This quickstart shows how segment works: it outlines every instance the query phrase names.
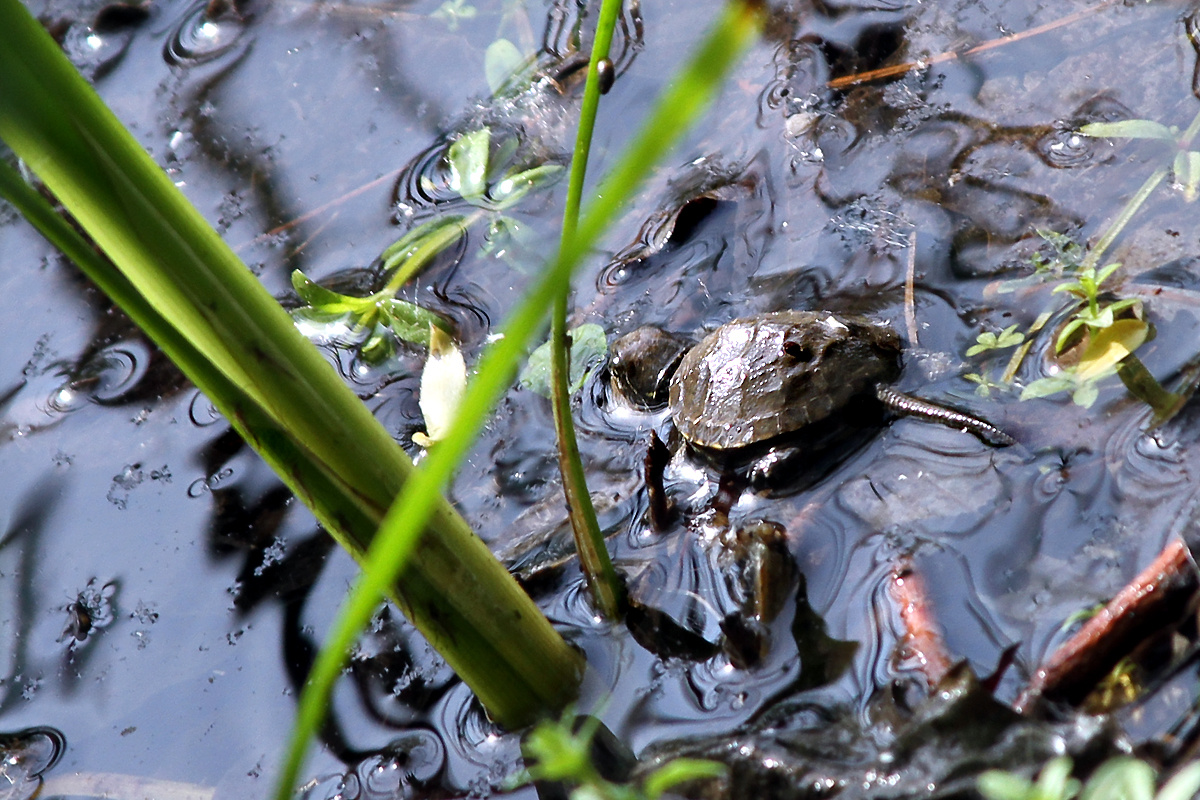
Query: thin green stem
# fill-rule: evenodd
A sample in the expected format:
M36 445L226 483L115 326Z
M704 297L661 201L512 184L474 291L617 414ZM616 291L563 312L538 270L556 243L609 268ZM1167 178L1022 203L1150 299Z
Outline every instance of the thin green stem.
M1151 174L1110 225L1095 246L1087 255L1081 265L1081 270L1093 269L1099 264L1102 257L1108 248L1119 235L1138 210L1167 175L1170 170L1168 166L1161 166Z
M569 283L563 283L555 300L551 320L551 393L563 488L581 566L596 607L604 618L615 620L621 616L624 599L623 586L612 565L587 487L571 412L571 397L568 385L570 339L566 327L570 288ZM603 0L588 69L563 218L560 251L569 249L577 227L583 188L600 95L598 64L608 56L622 0Z
M1197 113L1190 124L1180 136L1180 145L1185 148L1190 147L1191 143L1196 136L1200 134L1200 113Z

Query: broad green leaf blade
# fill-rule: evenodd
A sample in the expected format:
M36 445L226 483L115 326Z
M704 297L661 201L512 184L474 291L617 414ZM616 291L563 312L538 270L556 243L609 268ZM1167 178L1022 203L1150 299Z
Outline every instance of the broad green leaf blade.
M1150 329L1146 322L1136 319L1123 319L1114 322L1109 326L1093 332L1092 338L1084 353L1080 356L1076 376L1081 381L1092 381L1113 371L1118 363L1133 352L1145 342Z

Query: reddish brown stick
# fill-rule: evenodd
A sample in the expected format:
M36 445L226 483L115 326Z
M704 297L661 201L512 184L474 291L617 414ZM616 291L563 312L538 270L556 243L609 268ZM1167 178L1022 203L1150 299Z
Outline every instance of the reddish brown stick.
M1018 712L1025 712L1041 697L1078 703L1126 655L1140 642L1178 620L1193 605L1197 587L1197 572L1185 543L1177 540L1167 546L1153 562L1107 603L1105 607L1056 650L1037 671L1013 705Z
M953 666L953 662L946 648L940 627L933 614L924 583L919 574L913 570L910 563L906 560L897 564L893 569L888 587L890 596L896 604L905 632L897 648L897 656L900 661L915 664L925 676L930 689L936 686Z

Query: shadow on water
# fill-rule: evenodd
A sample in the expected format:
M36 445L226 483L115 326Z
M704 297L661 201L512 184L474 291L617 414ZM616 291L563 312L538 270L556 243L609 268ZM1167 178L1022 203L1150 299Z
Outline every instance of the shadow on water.
M1195 622L1163 625L1101 689L1067 683L1028 700L1034 678L1083 624L1076 615L1112 598L1174 541L1195 539L1195 402L1152 431L1151 411L1110 374L1095 382L1090 408L1064 394L1021 400L1021 388L1063 372L1053 331L1073 313L1070 297L1032 267L1061 251L1039 229L1093 244L1162 157L1163 142L1086 138L1081 125L1142 117L1182 128L1196 114L1196 12L1180 3L868 2L776 3L764 36L728 84L716 108L637 198L575 284L573 324L597 322L611 340L648 324L696 341L730 320L787 308L864 314L894 327L906 344L896 388L989 420L1018 440L1006 449L916 418L831 416L827 449L753 489L681 439L668 408L641 410L618 401L598 368L575 399L581 449L603 529L637 606L624 627L597 624L573 559L545 399L517 386L505 398L453 487L454 501L592 665L582 702L649 766L676 754L727 761L730 778L690 789L703 797L918 796L968 796L979 771L999 765L1031 772L1051 754L1068 751L1087 767L1128 748L1168 765L1196 752L1199 728ZM58 794L127 793L152 784L157 796L252 797L267 791L310 663L357 568L180 376L24 225L5 213L0 235L20 313L7 316L0 365L0 559L4 774L21 798L58 779ZM44 0L29 3L108 102L275 294L290 305L293 268L338 291L363 295L387 284L376 256L408 229L445 212L476 213L456 192L446 156L461 134L488 127L490 163L511 171L567 162L596 3L191 2L137 5ZM355 649L303 793L310 798L458 797L497 794L521 764L519 740L496 729L451 671L397 612L385 606ZM470 364L556 240L564 183L550 181L501 214L494 207L400 293L450 321ZM1200 243L1182 187L1162 187L1142 208L1106 258L1124 264L1106 291L1138 299L1154 334L1136 352L1148 372L1169 388L1196 371L1200 321ZM614 86L602 103L592 171L599 175L711 15L702 3L627 4L618 30ZM319 342L356 392L412 453L423 348L401 344L381 364L331 336ZM524 57L524 71L493 94L487 75L500 38ZM1014 346L966 354L979 336L1018 326L1030 351L1006 376ZM654 436L667 444L662 463L647 458Z

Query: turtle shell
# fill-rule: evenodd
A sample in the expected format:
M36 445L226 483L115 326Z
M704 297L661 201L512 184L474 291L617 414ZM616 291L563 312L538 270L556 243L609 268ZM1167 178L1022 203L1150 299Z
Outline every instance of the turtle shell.
M892 328L864 317L820 311L784 311L735 320L715 330L685 354L671 382L669 400L675 425L685 439L700 447L722 450L745 447L798 431L837 412L857 396L873 391L876 385L893 381L900 374L900 340Z

